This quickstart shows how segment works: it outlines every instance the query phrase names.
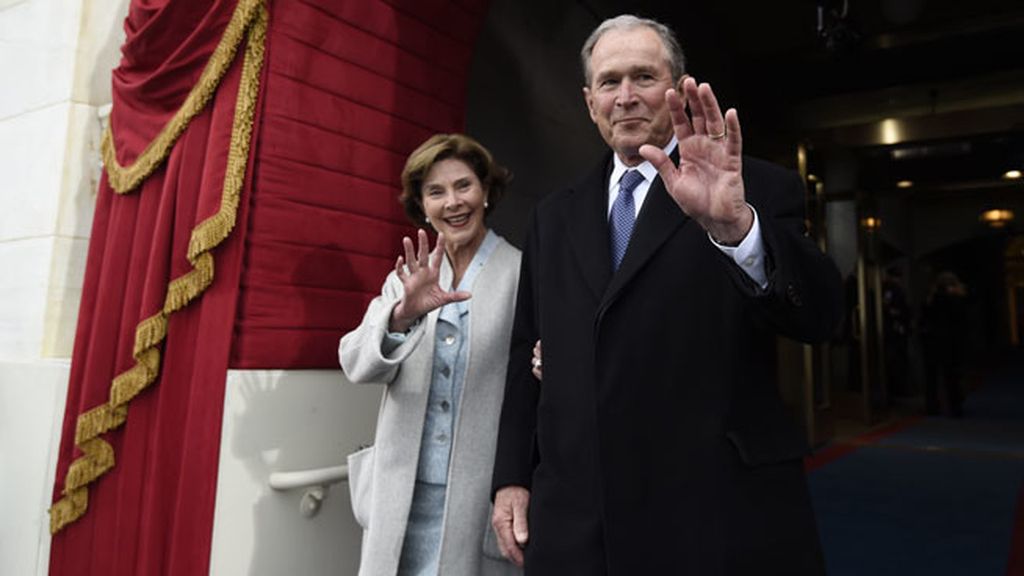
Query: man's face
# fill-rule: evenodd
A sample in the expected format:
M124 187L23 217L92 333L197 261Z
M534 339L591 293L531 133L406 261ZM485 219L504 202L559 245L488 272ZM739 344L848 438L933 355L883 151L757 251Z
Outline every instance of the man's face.
M645 26L626 30L611 30L602 35L593 50L590 61L592 76L590 85L583 89L590 115L605 141L627 165L637 165L643 161L638 152L641 145L648 143L663 148L672 137L672 123L665 97L666 90L673 87L667 52L656 32Z

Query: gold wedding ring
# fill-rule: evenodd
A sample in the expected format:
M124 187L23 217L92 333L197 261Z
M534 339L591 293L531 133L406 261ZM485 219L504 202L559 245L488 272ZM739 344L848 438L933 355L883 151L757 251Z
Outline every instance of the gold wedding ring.
M727 131L723 128L722 132L718 134L710 134L708 135L711 140L719 140L725 138L727 134Z

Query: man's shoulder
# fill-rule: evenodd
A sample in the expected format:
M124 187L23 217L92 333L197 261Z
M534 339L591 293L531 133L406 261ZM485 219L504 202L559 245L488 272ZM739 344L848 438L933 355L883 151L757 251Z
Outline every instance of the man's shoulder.
M553 210L557 210L559 206L564 205L573 195L573 187L566 187L551 192L539 200L537 204L537 210L541 212L549 212Z
M766 208L771 205L789 205L802 202L805 189L802 181L797 172L773 162L753 157L743 156L743 178L746 190L747 201L759 209Z
M796 175L795 171L773 162L756 157L744 155L743 159L744 173L748 176L755 175L759 177L778 178L792 178Z
M604 185L606 180L610 161L610 152L601 157L590 169L580 175L569 185L556 190L546 195L538 204L538 209L543 211L554 210L572 201L577 195L599 193Z

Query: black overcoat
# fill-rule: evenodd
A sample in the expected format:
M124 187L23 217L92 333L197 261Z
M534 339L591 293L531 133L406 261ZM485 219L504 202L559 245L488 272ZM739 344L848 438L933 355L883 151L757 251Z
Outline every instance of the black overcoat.
M767 255L768 288L761 292L738 266L711 244L705 231L678 208L659 179L652 183L619 271L611 272L607 211L610 153L578 186L547 196L535 209L524 251L493 486L521 485L531 490L526 566L528 575L608 574L612 575L689 574L703 576L763 574L809 575L823 573L823 561L801 461L807 444L782 405L776 374L776 334L810 342L829 336L841 314L841 285L837 268L804 234L804 187L796 174L765 162L745 157L743 171L747 200L757 210ZM529 373L533 343L543 340L543 383Z

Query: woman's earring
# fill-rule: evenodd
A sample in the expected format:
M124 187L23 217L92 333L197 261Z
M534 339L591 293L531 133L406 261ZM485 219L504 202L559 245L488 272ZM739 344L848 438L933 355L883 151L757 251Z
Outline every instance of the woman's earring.
M483 205L485 209L489 208L489 203L486 199Z

